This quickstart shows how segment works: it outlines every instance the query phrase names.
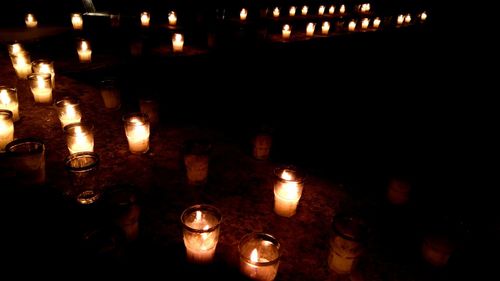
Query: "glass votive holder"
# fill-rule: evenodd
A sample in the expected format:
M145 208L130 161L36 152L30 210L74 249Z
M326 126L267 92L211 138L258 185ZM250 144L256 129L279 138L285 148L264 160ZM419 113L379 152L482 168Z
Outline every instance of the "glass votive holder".
M388 185L387 192L387 198L391 204L398 205L402 205L406 204L409 200L410 193L411 189L410 183L404 180L395 178L390 180Z
M71 187L64 193L68 196L75 199L79 204L86 205L96 202L100 196L100 192L98 188L97 179L97 172L99 164L99 156L93 152L88 151L84 152L80 152L69 155L65 160L65 167L69 174L71 181Z
M142 12L140 18L141 22L141 26L145 27L149 27L150 23L150 14L147 12Z
M0 86L0 109L3 110L8 110L12 112L13 116L13 121L15 122L19 120L20 119L19 112L19 106L18 102L17 91L15 88L11 88L4 86Z
M125 132L128 142L130 152L136 154L142 154L146 153L149 149L150 124L149 119L147 115L142 113L132 113L124 116L123 119Z
M158 116L159 110L159 106L156 100L147 98L143 98L145 99L140 99L140 111L148 116L150 123L153 128L157 126L159 122L159 114Z
M19 79L26 79L29 77L27 76L31 74L31 60L29 52L24 51L19 52L19 53L11 55L11 58L13 66Z
M4 109L0 110L0 151L4 151L7 145L8 144L13 141L14 137L14 126L13 115L12 111L8 110L2 110Z
M39 73L43 73L50 74L51 76L51 80L52 88L55 88L55 74L54 65L53 61L45 60L36 60L32 62L32 73L36 74Z
M179 33L175 33L172 37L172 44L173 52L175 53L179 53L183 51L184 40L184 36L183 35Z
M118 88L115 80L104 80L100 82L100 93L104 103L105 108L112 110L118 110L121 106L121 101L119 88Z
M73 13L72 15L71 13L71 22L74 30L82 30L83 28L83 19L81 15L82 14L77 13Z
M94 138L92 130L93 130L93 126L89 124L85 124L80 122L79 123L75 123L65 126L64 129L66 136L67 144L70 154L81 152L92 152L94 147Z
M181 214L181 220L183 227L183 238L186 251L187 260L192 263L203 264L212 262L214 257L219 237L220 229L220 225L222 218L220 211L215 206L200 204L188 208Z
M34 138L23 138L10 142L6 147L6 154L8 157L12 167L15 172L15 178L19 183L27 185L42 184L45 182L45 148L44 144L41 140Z
M16 56L20 53L24 51L25 51L21 44L19 43L12 43L14 44L9 44L8 47L9 54L11 57L12 59L12 56Z
M211 145L209 142L201 140L187 141L184 148L184 162L186 170L187 176L187 181L189 185L202 185L207 182L209 165L209 154L211 150Z
M82 115L80 110L79 101L77 98L68 97L64 97L55 103L57 110L59 119L63 128L68 125L81 122Z
M169 25L174 26L177 24L177 16L175 12L176 11L171 11L170 13L169 11L168 17Z
M51 74L43 73L35 73L28 76L29 85L35 101L35 103L42 104L52 104L52 87Z
M339 274L349 274L353 268L353 267L363 252L362 240L364 237L366 229L363 221L359 218L355 216L343 215L335 215L332 227L333 231L329 243L330 248L329 251L328 264L330 269Z
M29 13L25 15L25 23L28 28L33 28L37 27L38 22L36 18L33 14Z
M274 173L275 177L274 190L274 210L276 214L285 217L292 217L296 212L297 207L303 191L305 176L306 175L299 171L294 167L288 166L286 167L282 167L275 169Z
M253 156L255 159L262 160L266 160L269 158L271 146L272 144L272 135L264 133L259 133L254 137L253 142Z
M240 241L238 247L240 258L240 271L247 277L253 280L266 281L273 281L277 275L281 253L279 241L272 235L264 233L248 233Z
M109 210L111 218L115 225L121 228L127 240L130 241L136 240L139 235L139 222L141 210L135 190L131 186L125 185L119 185L112 188L108 188L103 194L103 201Z
M82 63L89 63L91 62L92 50L88 41L84 40L81 40L79 45L77 48L77 52L79 57L79 61Z

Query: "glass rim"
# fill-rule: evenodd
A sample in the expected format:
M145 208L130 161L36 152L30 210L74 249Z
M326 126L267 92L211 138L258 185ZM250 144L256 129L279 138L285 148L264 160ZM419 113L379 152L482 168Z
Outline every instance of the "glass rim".
M98 166L100 162L100 159L98 154L94 152L90 151L85 151L83 152L79 152L71 154L70 155L66 157L65 161L64 161L66 169L72 172L85 172L90 170ZM75 160L84 157L93 159L95 160L91 163L82 167L73 167L71 166L71 162Z
M0 91L3 90L5 90L16 93L17 95L17 89L14 87L12 87L4 85L0 85Z
M245 261L254 265L261 266L271 265L277 263L280 259L282 255L281 247L280 243L276 237L270 234L262 232L252 232L245 234L240 240L238 244L238 251L241 259ZM278 256L274 259L270 261L266 262L257 262L251 261L250 257L243 256L242 252L242 248L244 244L253 238L259 238L264 241L268 241L270 242L277 248L278 252Z
M148 115L144 113L140 112L132 112L134 113L130 113L123 115L122 120L125 124L131 124L133 123L129 120L134 117L141 118L143 119L144 125L147 124L149 124L150 121Z
M301 183L305 182L307 176L305 172L293 165L283 165L285 166L280 166L274 169L274 175L279 181L288 182L294 182ZM293 171L295 175L295 179L289 180L284 179L280 176L284 170L289 170Z
M65 126L64 125L63 131L68 134L69 134L69 130L71 130L76 127L79 126L83 127L83 128L87 129L88 132L92 133L94 128L93 124L86 122L78 122L76 123L72 123Z
M27 138L23 138L17 139L11 142L6 145L5 149L8 154L21 155L32 155L40 153L44 151L45 149L45 145L43 141L37 138L31 137ZM26 151L20 151L14 150L18 147L24 146L30 144L34 144L36 145L34 149Z
M222 215L219 209L212 205L204 204L197 204L192 206L191 206L184 210L181 215L180 217L183 227L191 232L200 233L205 233L212 232L218 228L219 228L222 221ZM186 225L184 221L184 217L193 212L198 210L207 210L211 212L218 220L218 222L213 226L208 229L195 229Z
M8 117L8 118L12 119L13 117L13 112L10 110L4 109L0 109L0 115L7 115Z
M59 108L63 107L66 105L78 106L79 104L79 99L75 97L65 96L55 102L55 106ZM71 103L66 103L68 101Z
M339 213L334 216L332 226L333 231L339 236L347 240L355 242L362 242L366 235L367 227L364 220L356 215L352 214ZM342 231L340 228L342 225L347 223L350 223L353 228L352 231L354 233L350 234L346 233L346 231Z
M39 59L32 61L31 65L32 64L33 66L38 65L41 63L46 63L52 65L54 64L54 61L47 59Z
M35 77L43 77L43 79L51 80L51 78L52 74L50 73L33 73L29 75L28 74L28 79L31 80L35 80Z

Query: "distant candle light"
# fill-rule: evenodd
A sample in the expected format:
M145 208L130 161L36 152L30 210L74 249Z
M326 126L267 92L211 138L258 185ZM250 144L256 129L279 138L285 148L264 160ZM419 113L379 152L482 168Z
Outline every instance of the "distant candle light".
M144 27L149 27L150 23L150 14L147 12L142 12L141 15L140 19L141 21L141 25Z
M29 28L33 28L37 27L38 22L33 14L30 13L26 15L25 22L27 27Z
M404 19L404 22L408 24L411 22L411 15L409 14L407 14Z
M72 15L71 20L73 28L73 29L78 30L84 29L83 28L83 20L80 14L79 13L75 13L73 14Z
M427 16L426 12L422 12L421 16L420 14L420 19L423 21L425 21L427 17Z
M400 14L402 15L399 15L397 19L397 23L398 25L402 25L404 21L404 17L405 19L404 15Z
M307 15L308 11L308 6L303 6L301 10L301 14L304 16Z
M334 14L335 10L335 6L333 5L331 6L330 6L329 10L329 14L332 14L330 15Z
M330 27L330 23L325 21L322 26L322 33L323 35L327 35L329 31Z
M325 6L323 5L321 5L318 10L318 15L323 15L325 11Z
M306 28L306 36L310 37L314 35L315 28L316 24L314 23L308 23L307 27Z
M280 13L280 11L278 7L276 7L275 9L274 7L273 14L274 17L279 17Z
M175 11L171 11L168 16L169 24L170 25L176 25L177 21L177 17Z
M179 33L175 33L172 39L173 51L176 52L181 52L183 51L184 39L183 35Z
M289 15L291 16L295 16L296 12L296 8L295 6L291 6L289 10Z
M342 4L339 10L340 13L343 14L345 13L346 9L345 5L343 4Z
M282 31L282 35L283 39L289 39L291 34L291 29L290 25L286 24L283 27Z
M348 26L348 30L351 31L355 31L356 26L356 22L353 20L349 22Z
M362 21L362 26L361 24L362 29L367 29L369 25L369 20L368 18L364 18Z
M379 17L378 17L374 19L373 22L373 27L377 29L378 28L379 28L381 21Z
M240 12L240 20L242 20L242 21L246 20L248 14L247 9L243 8L242 8Z

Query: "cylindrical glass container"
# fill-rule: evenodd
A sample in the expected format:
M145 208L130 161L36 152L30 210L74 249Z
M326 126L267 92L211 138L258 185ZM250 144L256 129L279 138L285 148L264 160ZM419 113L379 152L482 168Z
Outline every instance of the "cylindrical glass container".
M19 106L17 94L17 90L15 88L11 88L4 86L0 86L0 109L4 110L8 110L12 112L13 116L13 121L15 122L19 120Z
M35 103L44 104L52 104L52 87L51 74L43 73L35 73L28 76L30 88L34 98Z
M62 99L57 101L55 105L57 109L59 119L63 128L68 125L80 122L82 117L79 105L79 101L77 98L67 97L63 97Z
M7 145L8 144L13 141L14 137L14 128L13 113L9 110L0 110L0 151L4 151Z
M24 138L22 139L18 139L9 143L6 147L6 153L16 174L16 181L26 185L39 184L43 184L45 181L45 148L44 144L41 140L34 138Z
M32 62L32 72L36 74L37 73L41 73L50 74L51 76L51 80L52 88L55 88L55 74L54 65L53 61L45 60L36 60Z
M285 217L290 217L295 214L304 186L305 175L294 167L289 166L287 167L282 167L275 169L274 173L275 175L274 192L275 196L274 205L274 210L276 214Z
M130 152L137 154L141 154L145 153L149 150L149 146L150 126L149 119L147 115L142 113L132 113L124 116L123 119L125 132L128 142Z
M336 215L333 222L333 232L330 241L330 251L328 261L329 268L339 274L346 274L350 273L354 265L361 255L363 251L362 240L365 230L365 226L362 220L356 216Z
M266 281L270 281L274 280L277 274L278 270L281 252L280 251L280 243L274 236L264 233L249 233L240 240L238 248L240 256L240 271L247 277L253 280Z
M99 164L99 156L93 152L87 151L85 152L80 152L72 154L65 159L65 166L71 179L72 187L65 193L71 198L75 198L79 204L86 205L96 202L100 195L97 180L97 172Z
M89 152L93 151L94 143L94 138L92 130L93 126L89 124L78 123L74 123L66 126L64 128L66 135L67 144L70 155L79 152Z

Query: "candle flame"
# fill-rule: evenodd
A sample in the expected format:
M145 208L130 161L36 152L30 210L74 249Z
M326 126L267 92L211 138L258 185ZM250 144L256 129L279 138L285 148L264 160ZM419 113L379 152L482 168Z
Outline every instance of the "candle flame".
M183 35L178 33L177 32L174 36L174 41L179 42L183 41Z
M87 51L88 49L88 43L86 41L82 41L81 44L81 50L83 51Z
M287 24L285 24L283 28L284 31L290 31L290 26Z
M175 11L171 11L168 16L169 24L171 25L175 25L177 21L177 17Z
M303 6L303 8L301 10L302 15L307 15L308 11L308 6Z
M34 18L32 14L28 14L27 17L28 22L33 22L34 20Z
M426 12L423 12L420 17L421 19L421 20L425 21L427 17L427 16Z
M343 13L341 14L345 13L345 9L346 9L344 4L342 4L339 11L341 12L339 13Z
M411 21L411 15L409 14L408 13L405 17L404 21L407 23L410 23Z
M76 134L78 138L79 137L80 137L84 135L84 133L81 126L75 126L74 129L75 136Z
M8 94L7 90L3 89L0 92L0 102L5 105L9 104L11 101L11 100Z
M77 115L74 107L70 104L66 104L65 109L65 115L69 118L73 118L77 116L75 115Z
M12 54L15 55L19 54L22 50L22 48L20 44L18 43L16 43L12 45Z
M50 74L51 73L50 68L51 67L47 64L44 63L40 64L39 72L42 73L46 73Z
M280 12L278 7L275 7L274 11L273 9L273 15L274 17L278 17L280 13Z
M195 214L195 222L197 222L201 221L202 217L202 212L200 211L196 211Z
M240 12L240 18L241 20L245 20L247 16L248 13L246 9L244 8L242 8Z
M402 14L398 16L397 21L398 24L402 24L404 20L404 14L403 16Z
M318 10L318 14L321 15L323 15L325 10L325 6L323 5L321 5Z
M285 180L293 180L293 176L292 174L288 172L289 171L285 169L285 171L284 169L281 175L281 178Z
M258 252L256 248L252 250L250 257L251 262L255 262L254 263L259 261Z
M380 18L376 17L378 18L375 18L373 22L373 26L374 28L378 28L380 24L381 21Z
M296 11L296 7L295 6L291 6L289 10L289 15L291 16L295 16Z

